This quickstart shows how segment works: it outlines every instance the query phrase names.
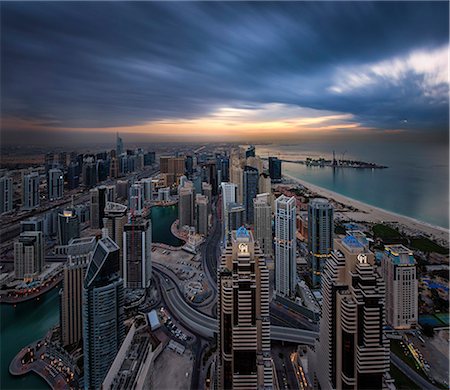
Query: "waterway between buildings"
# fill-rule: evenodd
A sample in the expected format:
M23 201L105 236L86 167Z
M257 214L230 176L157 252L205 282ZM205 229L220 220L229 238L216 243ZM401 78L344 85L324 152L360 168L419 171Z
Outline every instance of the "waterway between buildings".
M24 347L30 343L43 337L50 328L58 323L60 314L59 299L59 285L36 300L22 303L15 306L0 304L0 345L1 349L0 370L0 386L1 390L18 389L27 389L33 390L48 389L46 382L38 376L32 374L19 377L15 377L9 374L9 364L16 354ZM175 246L181 245L182 241L172 235L170 228L178 215L178 205L163 207L153 207L150 215L152 222L152 241Z

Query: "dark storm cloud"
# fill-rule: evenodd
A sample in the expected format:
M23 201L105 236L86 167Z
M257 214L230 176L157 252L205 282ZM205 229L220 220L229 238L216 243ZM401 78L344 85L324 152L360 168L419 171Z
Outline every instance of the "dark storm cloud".
M350 113L364 126L386 128L410 128L428 130L446 130L448 126L448 82L439 77L439 69L424 67L416 57L408 60L415 51L434 54L438 60L448 47L448 3L390 2L372 3L255 3L199 3L62 2L40 3L1 3L1 80L2 116L47 121L50 127L104 127L140 124L151 120L199 117L210 113L219 107L255 107L270 103L280 103ZM384 73L393 58L398 67L395 77Z

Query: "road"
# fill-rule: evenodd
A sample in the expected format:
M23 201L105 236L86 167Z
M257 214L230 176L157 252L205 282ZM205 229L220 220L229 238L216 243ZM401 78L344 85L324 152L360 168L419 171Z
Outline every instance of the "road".
M409 366L399 357L392 352L391 351L390 357L393 364L405 375L418 385L423 389L430 390L435 390L439 389L429 382Z
M164 299L171 312L177 315L185 326L199 335L207 338L214 337L214 333L218 331L218 326L217 319L206 315L200 312L195 308L191 306L187 303L179 290L178 286L174 280L165 272L164 268L158 264L154 264L154 270L161 274L161 286ZM313 345L319 333L302 329L290 328L279 326L271 326L271 339L309 345Z
M220 220L218 220L217 215L216 207L218 202L217 201L212 204L212 219L213 223L210 231L205 243L202 247L202 256L203 268L209 279L214 291L218 290L217 289L217 259L220 257L218 252L221 238L221 229Z

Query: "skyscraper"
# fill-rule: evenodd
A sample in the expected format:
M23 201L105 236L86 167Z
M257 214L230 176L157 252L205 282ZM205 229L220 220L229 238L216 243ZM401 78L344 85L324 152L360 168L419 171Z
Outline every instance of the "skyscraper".
M249 166L245 166L244 171L244 186L243 190L244 206L246 210L246 224L253 224L254 220L253 200L259 192L259 174L257 169Z
M83 284L83 344L84 366L84 383L85 389L99 389L119 349L124 338L124 301L123 282L119 274L119 247L108 237L103 237L98 242L91 260L88 266Z
M282 178L282 162L276 157L269 157L269 174L272 182L275 183L280 183Z
M41 273L44 263L44 252L43 233L40 231L28 231L20 234L19 239L14 244L14 271L16 279L23 279L27 281L35 279Z
M120 156L124 152L123 147L123 141L121 137L120 138L119 133L117 133L116 138L116 150L117 156Z
M124 271L122 270L123 262L123 231L124 227L128 220L127 215L127 207L121 204L112 202L106 202L105 211L105 215L103 221L103 226L107 229L108 235L120 248L120 273L122 277Z
M55 200L61 199L63 197L64 181L64 176L63 171L59 169L54 168L49 170L47 175L48 181L47 185L48 189L48 197L50 201Z
M143 210L144 204L144 189L142 184L140 183L136 183L131 186L129 192L128 202L129 206L129 210L137 214L141 214Z
M384 255L381 263L383 278L386 284L386 303L387 323L396 329L408 329L417 325L418 321L418 283L416 271L416 263L412 251L402 245L389 245L385 247Z
M233 204L236 203L237 188L236 184L232 183L221 183L222 203L222 213L223 219L222 217L223 241L223 245L226 246L226 240L229 235L231 231L228 226L228 218L224 217L227 215L227 211L229 204ZM242 225L238 226L239 227Z
M206 196L200 194L196 194L196 210L195 214L196 226L196 232L205 236L208 234L208 200Z
M58 214L58 245L67 245L71 239L78 238L80 237L80 224L78 216L76 214L74 209L65 209L63 212Z
M238 203L228 203L227 208L223 217L226 222L226 228L227 226L226 233L224 240L224 246L226 246L227 242L230 242L231 238L231 232L240 228L245 224L245 209L243 205Z
M275 288L277 293L284 296L292 296L295 291L296 279L296 202L295 197L288 197L281 195L275 202Z
M60 313L61 335L63 347L78 343L82 338L82 296L83 282L86 268L91 260L96 243L95 237L89 237L87 238L79 238L70 240L67 251L67 261L64 265L63 288L61 296L61 309Z
M230 389L267 389L273 386L270 346L269 284L269 273L260 249L254 240L251 232L242 227L236 231L232 232L232 238L222 255L218 283L218 302L219 324L218 347L218 380L219 388Z
M68 165L67 179L68 189L70 190L75 189L79 187L79 167L77 162L70 162L69 167Z
M97 169L96 164L93 157L87 157L83 159L82 170L82 174L83 184L86 188L90 188L95 186L97 183Z
M350 235L341 240L335 240L335 249L323 269L321 290L323 295L322 314L320 324L320 337L311 360L312 371L314 372L314 382L319 384L321 389L381 389L390 364L389 343L383 331L385 321L384 306L385 286L374 265L374 255L357 239Z
M319 198L311 200L308 205L308 247L312 272L312 286L316 288L320 287L320 281L321 273L325 263L330 256L333 246L334 223L333 220L333 208L327 199Z
M178 208L179 216L179 228L182 228L184 226L195 226L194 218L195 208L195 196L193 186L189 186L183 187L179 189L179 210Z
M103 219L105 215L105 207L107 201L113 202L115 199L115 189L114 185L108 186L103 185L90 190L90 209L91 227L95 229L99 229L103 228Z
M255 220L254 223L255 239L259 244L264 256L269 257L273 255L272 221L272 211L270 203L270 194L265 193L263 194L258 194L254 200L254 216Z
M251 145L247 148L247 149L245 153L245 158L254 157L255 157L255 146Z
M24 174L22 181L22 204L24 210L31 210L39 207L40 200L39 199L39 188L40 180L38 172L32 172L34 173Z
M238 165L232 165L230 172L230 181L235 184L236 184L237 188L237 203L243 203L244 178L243 169Z
M2 176L0 179L0 214L11 212L13 208L13 181L11 177L6 176Z
M123 238L123 276L125 288L136 289L144 289L150 286L152 269L151 258L151 227L150 220L140 217L131 217L128 223L124 225Z

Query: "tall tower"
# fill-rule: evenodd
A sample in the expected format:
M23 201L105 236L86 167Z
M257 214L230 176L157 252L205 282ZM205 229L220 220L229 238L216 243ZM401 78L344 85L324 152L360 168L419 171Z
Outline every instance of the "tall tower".
M195 198L193 186L188 185L179 189L179 228L182 228L184 226L195 226L194 219L195 202Z
M39 190L40 178L37 172L32 173L24 175L22 181L22 205L24 210L31 210L39 207Z
M58 214L58 241L59 245L67 245L71 239L80 237L80 225L78 216L76 214L74 209L67 209Z
M224 246L226 246L226 241L228 236L231 231L228 226L228 219L224 217L227 215L228 208L230 204L234 204L236 202L237 194L237 185L233 183L221 183L222 199L222 213L223 219L222 217L223 240Z
M323 296L322 315L320 323L320 337L311 362L314 374L314 382L318 383L322 389L381 389L390 364L389 343L383 331L385 323L385 285L374 264L374 255L354 236L349 235L341 240L335 240L335 249L323 269L321 290Z
M296 201L295 197L288 197L282 194L275 202L275 288L277 293L284 296L292 296L295 290L296 278Z
M14 271L16 279L32 280L36 278L42 270L44 263L44 250L43 233L40 231L26 231L21 233L18 240L14 244Z
M151 227L150 220L140 217L133 217L133 215L123 229L123 274L124 284L126 288L135 289L144 289L150 286L152 269L151 258Z
M48 189L48 196L50 201L60 199L63 197L64 180L64 176L63 171L59 169L54 168L49 170L47 175L48 181L47 185Z
M119 247L107 236L99 240L87 269L83 285L83 343L84 365L84 383L85 389L99 389L123 341L125 332L124 323L124 301L123 282L119 274Z
M144 188L142 184L141 183L137 183L135 184L134 184L130 187L128 200L129 204L129 209L133 211L133 212L137 214L141 214L143 210L144 204Z
M250 166L245 166L244 171L244 187L243 192L244 202L244 206L246 210L246 224L253 224L254 220L253 200L259 192L259 176L258 169Z
M408 329L417 325L418 319L418 283L416 271L416 263L412 251L402 245L387 245L384 254L381 264L383 278L386 284L386 305L387 321L393 328L400 329Z
M320 282L321 274L325 263L330 256L333 249L333 237L334 231L333 212L333 208L327 199L319 198L310 200L308 207L308 246L312 272L312 284L314 288L320 288Z
M196 220L196 232L205 236L208 234L208 200L206 196L200 194L196 194L196 214L195 212Z
M119 133L117 133L116 138L116 150L117 156L120 156L123 152L123 141L121 137L120 138Z
M120 250L120 275L123 276L122 264L123 266L123 233L124 225L128 222L127 213L127 207L121 204L113 202L106 202L105 211L105 215L103 220L103 224L107 231L108 236L119 246Z
M11 177L6 176L2 176L0 179L0 214L11 212L13 208L13 181Z
M263 253L267 257L271 257L273 254L272 221L272 209L270 203L270 193L265 193L263 194L258 194L254 201L254 215L255 221L254 225L255 233L255 239L259 244Z
M63 288L61 296L61 303L60 317L62 345L67 346L75 344L82 340L82 296L83 282L86 268L92 257L96 242L95 236L94 237L82 238L72 239L69 243L67 253L68 256L67 261L64 265Z
M218 293L219 332L218 341L218 374L219 388L231 389L249 389L272 388L272 365L270 353L269 279L269 272L259 247L255 243L251 232L242 227L232 233L232 238L222 255L218 278Z

